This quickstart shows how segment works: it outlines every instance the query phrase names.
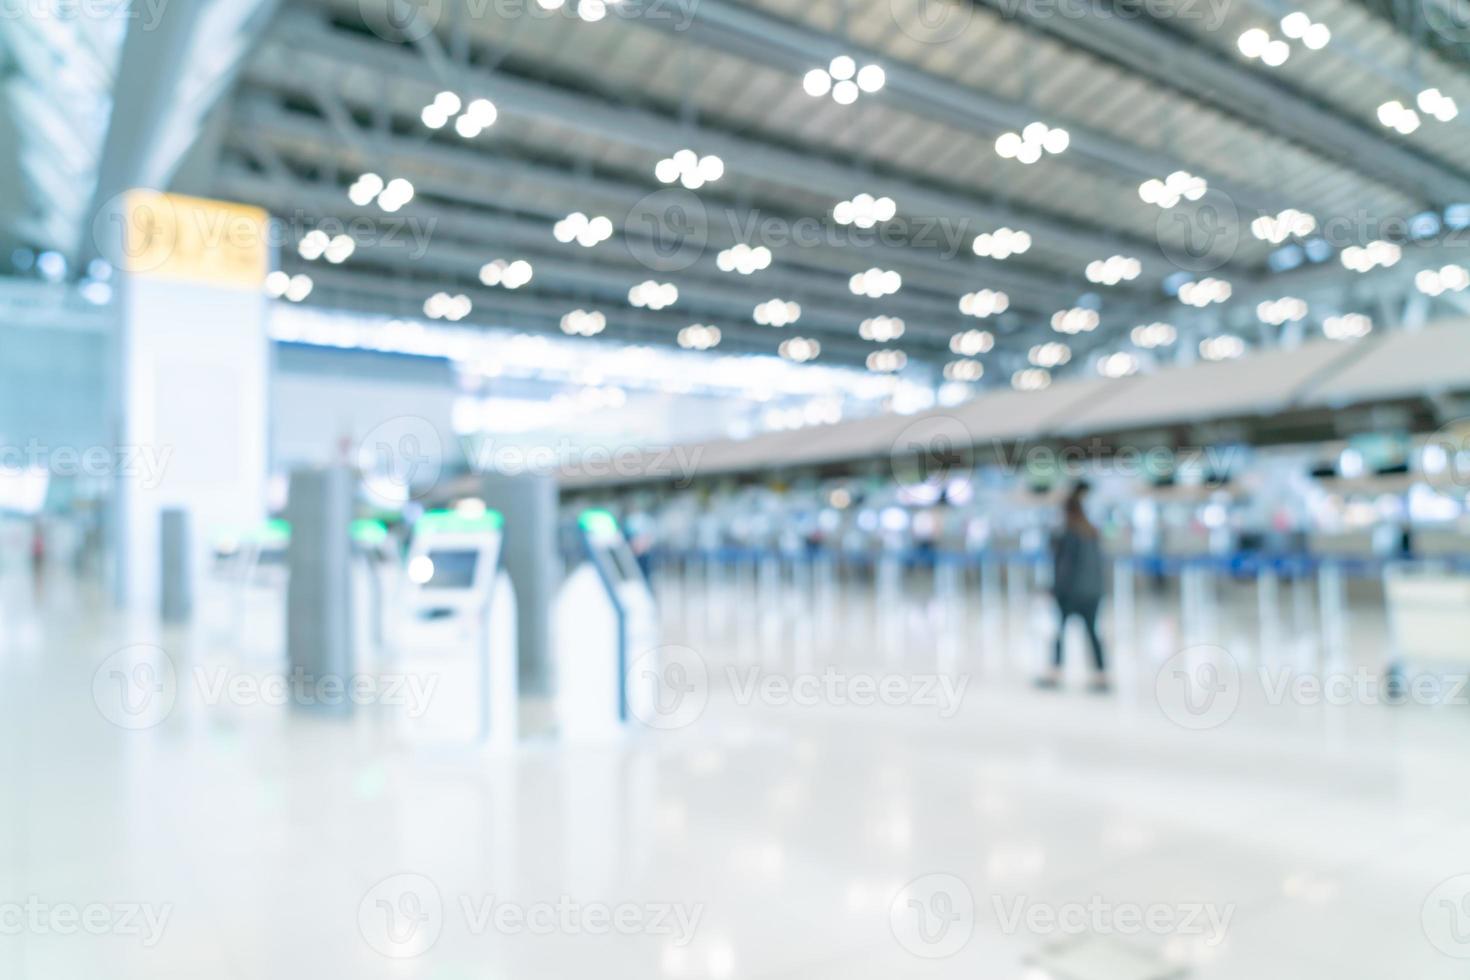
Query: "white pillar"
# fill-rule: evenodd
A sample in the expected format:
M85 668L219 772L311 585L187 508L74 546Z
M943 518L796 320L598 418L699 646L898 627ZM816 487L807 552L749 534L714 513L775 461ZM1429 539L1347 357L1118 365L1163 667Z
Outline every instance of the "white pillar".
M195 576L207 569L210 544L221 530L252 527L265 517L269 349L266 332L267 303L262 288L269 260L267 215L258 209L140 190L127 196L123 205L122 314L120 319L118 410L124 465L117 481L118 601L132 608L156 610L160 599L159 514L164 507L180 507L190 514Z

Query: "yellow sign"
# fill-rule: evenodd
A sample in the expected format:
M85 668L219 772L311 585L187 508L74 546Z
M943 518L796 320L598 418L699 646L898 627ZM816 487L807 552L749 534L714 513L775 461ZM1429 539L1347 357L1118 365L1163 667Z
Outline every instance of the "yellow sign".
M140 189L127 192L122 201L122 268L133 274L182 281L260 289L268 269L268 214L259 208L230 203Z

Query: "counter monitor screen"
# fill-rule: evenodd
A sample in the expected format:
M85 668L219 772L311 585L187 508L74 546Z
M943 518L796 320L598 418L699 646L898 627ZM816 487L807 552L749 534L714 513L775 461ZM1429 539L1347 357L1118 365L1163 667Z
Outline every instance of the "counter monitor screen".
M428 555L433 567L432 576L421 586L426 589L468 589L473 587L480 554L479 550L468 549L464 550L442 550L430 551Z

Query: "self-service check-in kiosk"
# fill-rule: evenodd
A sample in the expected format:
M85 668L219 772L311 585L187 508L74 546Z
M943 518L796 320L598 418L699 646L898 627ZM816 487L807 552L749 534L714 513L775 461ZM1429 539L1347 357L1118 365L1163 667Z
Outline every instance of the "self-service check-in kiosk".
M566 738L596 738L615 734L632 718L645 717L657 694L657 677L649 671L629 671L630 665L657 647L656 609L652 593L613 515L605 510L589 510L579 514L576 530L584 547L584 561L571 572L557 597L553 616L559 732Z
M477 514L434 510L423 515L415 526L406 569L407 606L415 621L404 652L417 666L431 665L441 679L430 711L420 727L437 739L455 741L465 736L497 748L514 745L518 730L517 620L514 589L500 562L504 520L499 512L487 510Z

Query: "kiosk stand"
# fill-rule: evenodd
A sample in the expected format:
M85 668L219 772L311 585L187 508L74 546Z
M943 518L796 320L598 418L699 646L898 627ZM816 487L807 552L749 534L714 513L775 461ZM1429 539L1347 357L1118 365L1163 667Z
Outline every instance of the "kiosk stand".
M561 736L572 739L607 737L620 732L631 717L648 717L657 693L658 677L644 670L629 678L629 666L640 656L658 646L656 607L647 583L613 515L605 510L587 510L579 516L576 529L584 545L585 560L567 577L554 605L554 644L557 679L557 712Z
M415 528L407 566L407 605L421 620L470 619L475 637L476 680L473 692L474 738L479 743L500 749L514 746L518 733L518 705L517 626L515 594L510 578L500 567L504 522L501 513L488 510L479 515L434 510L421 516ZM459 691L440 685L439 698L452 699Z

